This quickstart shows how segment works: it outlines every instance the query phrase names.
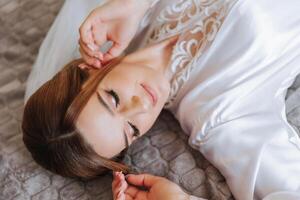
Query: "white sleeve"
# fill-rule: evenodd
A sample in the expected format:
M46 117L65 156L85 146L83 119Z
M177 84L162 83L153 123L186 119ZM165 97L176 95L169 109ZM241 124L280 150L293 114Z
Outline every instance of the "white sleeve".
M200 72L190 85L195 87L183 98L176 114L184 130L191 134L189 141L190 145L201 152L223 175L235 199L240 200L255 200L300 199L300 140L296 130L286 120L285 95L288 87L292 84L300 70L300 36L300 27L293 24L299 24L300 18L297 9L300 5L299 1L293 0L274 5L272 0L263 0L255 2L250 0L244 0L237 2L222 26L213 44L202 58L198 61ZM280 42L275 43L275 37L281 38ZM265 27L267 19L271 21Z

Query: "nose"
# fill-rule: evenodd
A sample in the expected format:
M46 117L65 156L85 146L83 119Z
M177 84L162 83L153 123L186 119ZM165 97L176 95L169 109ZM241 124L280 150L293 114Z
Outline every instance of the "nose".
M124 116L128 117L139 114L144 113L149 111L151 105L150 105L145 96L141 96L133 95L129 101L124 107L124 109L120 112L122 112Z

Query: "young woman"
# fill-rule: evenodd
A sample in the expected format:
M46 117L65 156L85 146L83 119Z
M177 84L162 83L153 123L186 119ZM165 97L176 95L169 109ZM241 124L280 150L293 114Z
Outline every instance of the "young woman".
M300 71L300 16L298 12L300 2L296 0L275 3L270 0L263 0L256 2L249 0L169 0L151 1L129 0L113 0L105 2L73 0L66 2L41 47L39 55L28 80L23 124L24 142L35 160L45 168L65 176L93 177L107 170L130 172L127 167L118 162L123 152L135 140L148 131L163 108L169 109L178 120L185 133L189 135L189 144L203 154L224 176L235 198L244 200L257 199L300 199L300 141L296 132L286 120L284 99L287 89L293 82ZM130 175L125 182L123 175L116 175L113 184L114 197L122 199L144 198L155 199L183 199L189 197L179 187L163 178L146 175ZM68 64L62 69L58 68L77 56L76 42L78 38L75 30L91 9L93 9L80 28L79 50L83 59L76 60ZM106 54L97 50L108 40L113 41L113 45ZM128 184L148 186L148 191L142 191ZM156 188L164 188L160 194ZM126 54L120 54L125 50Z

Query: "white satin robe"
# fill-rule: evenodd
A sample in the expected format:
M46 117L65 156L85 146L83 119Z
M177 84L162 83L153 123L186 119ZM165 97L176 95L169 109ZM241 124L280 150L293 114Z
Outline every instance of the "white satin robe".
M300 200L300 144L299 137L286 119L284 98L288 88L300 72L300 0L275 1L265 0L256 1L250 0L239 0L231 8L208 47L203 49L200 56L193 55L192 69L188 75L173 83L174 88L172 102L168 108L179 121L186 134L190 135L189 140L190 145L201 152L211 163L215 165L224 176L235 198L241 200L261 199L266 200ZM98 5L104 2L103 0L67 0L47 35L40 49L37 59L27 82L25 101L41 85L55 74L65 64L75 58L79 57L77 42L79 37L78 28L89 12ZM155 26L154 18L159 10L169 2L182 1L187 7L189 2L200 2L204 4L210 1L188 0L161 0L145 18L128 52L141 48L148 43L155 41L147 38ZM177 62L170 61L170 70L174 70L174 75L179 75L178 69L173 68ZM177 31L160 37L157 41L181 32ZM174 55L179 53L179 48L174 50ZM181 36L181 42L186 37ZM144 28L150 24L150 28ZM219 2L230 2L225 0ZM178 87L180 81L182 85Z
M189 141L190 145L201 152L224 176L235 198L239 200L261 199L266 200L300 200L300 141L296 132L287 121L285 110L285 96L288 88L300 72L300 1L296 0L279 1L265 0L256 1L250 0L239 0L234 6L226 18L209 49L200 57L189 79L179 93L171 110L179 121L184 131L190 134Z

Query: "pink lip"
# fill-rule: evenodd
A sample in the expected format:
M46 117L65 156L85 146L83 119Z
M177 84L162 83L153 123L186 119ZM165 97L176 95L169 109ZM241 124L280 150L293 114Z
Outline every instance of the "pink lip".
M141 84L142 86L151 97L152 102L153 106L155 106L157 102L157 96L155 92L152 88L145 84Z

